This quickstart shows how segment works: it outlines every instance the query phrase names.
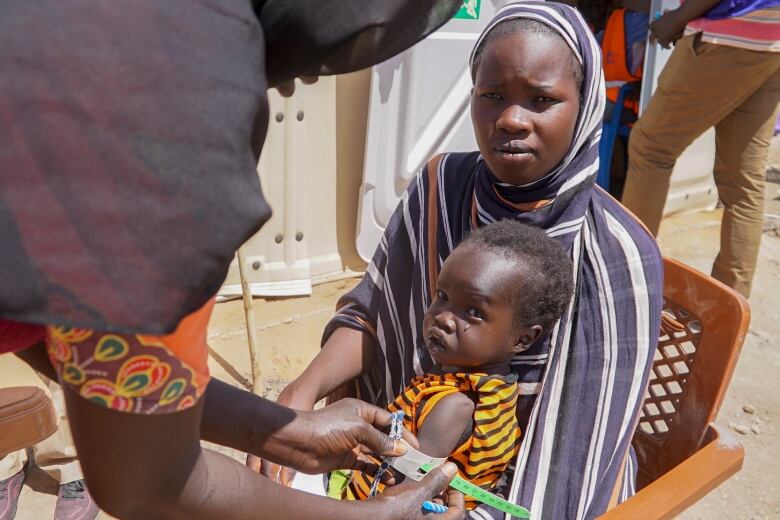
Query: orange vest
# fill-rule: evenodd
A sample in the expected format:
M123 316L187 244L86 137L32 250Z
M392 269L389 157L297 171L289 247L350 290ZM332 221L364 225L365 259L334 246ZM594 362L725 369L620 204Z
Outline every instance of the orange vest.
M641 80L641 68L638 75L633 74L628 70L626 52L626 38L624 18L625 8L618 8L613 11L608 20L606 25L602 44L603 62L606 86L606 91L608 99L615 103L617 100L620 87L629 82ZM638 100L632 99L627 99L623 105L638 114Z

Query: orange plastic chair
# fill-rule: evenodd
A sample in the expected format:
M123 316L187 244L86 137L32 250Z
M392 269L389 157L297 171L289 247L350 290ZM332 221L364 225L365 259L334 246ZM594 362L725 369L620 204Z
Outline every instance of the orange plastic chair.
M51 400L42 389L35 387L21 386L0 389L0 459L12 452L32 446L52 435L57 430L57 417Z
M656 520L673 518L696 502L742 468L744 449L728 432L722 430L713 423L724 398L748 329L750 314L748 302L738 293L714 279L675 260L666 258L664 262L664 309L661 332L646 397L633 441L638 460L638 494L602 515L600 520ZM328 397L327 404L345 397L355 397L355 383L341 386Z
M629 519L667 519L675 517L741 469L744 456L744 449L730 434L713 424L724 398L748 329L750 315L749 304L740 294L708 276L672 259L665 259L664 310L662 329L644 405L633 443L639 461L638 494L601 516L602 520Z

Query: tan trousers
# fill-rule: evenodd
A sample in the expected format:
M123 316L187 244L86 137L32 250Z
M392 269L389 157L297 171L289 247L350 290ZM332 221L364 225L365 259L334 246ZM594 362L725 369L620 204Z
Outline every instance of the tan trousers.
M716 151L714 178L724 210L719 253L713 265L712 276L749 297L762 231L767 156L780 102L780 53L758 52L704 42L694 35L680 39L659 79L658 87L649 104L632 131L629 140L629 166L622 202L657 235L669 187L669 181L676 159L699 136L710 127L716 127Z
M51 397L59 418L58 430L52 436L32 447L36 464L53 478L62 484L82 479L83 475L78 461L73 443L65 410L63 393L58 384L40 376L25 363L12 354L1 354L0 359L0 388L15 386L36 386L45 390ZM23 466L27 459L25 449L10 454L0 460L0 480L4 480L18 472Z

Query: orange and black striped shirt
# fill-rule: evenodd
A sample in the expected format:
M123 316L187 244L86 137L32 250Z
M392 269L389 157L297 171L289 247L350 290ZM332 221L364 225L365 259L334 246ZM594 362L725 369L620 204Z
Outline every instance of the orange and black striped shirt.
M470 393L477 396L472 424L473 430L448 458L458 466L461 477L482 488L488 490L494 487L509 463L513 460L519 448L520 432L516 415L516 407L518 395L517 376L513 374L506 376L489 375L482 373L449 373L441 375L427 374L416 377L388 407L391 412L401 410L405 411L404 426L416 435L429 413L443 397L455 392ZM354 472L347 490L348 499L362 499L367 497L373 480L371 476L358 472ZM476 508L477 502L466 497L467 509Z

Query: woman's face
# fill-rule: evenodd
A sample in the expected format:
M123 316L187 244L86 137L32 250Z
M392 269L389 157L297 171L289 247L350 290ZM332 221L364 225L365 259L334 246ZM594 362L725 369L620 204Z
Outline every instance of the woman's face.
M559 38L515 32L487 43L477 68L471 102L472 121L480 152L495 176L503 182L515 185L527 184L544 176L560 162L570 147L579 110L579 90L573 68L577 64L571 50Z

